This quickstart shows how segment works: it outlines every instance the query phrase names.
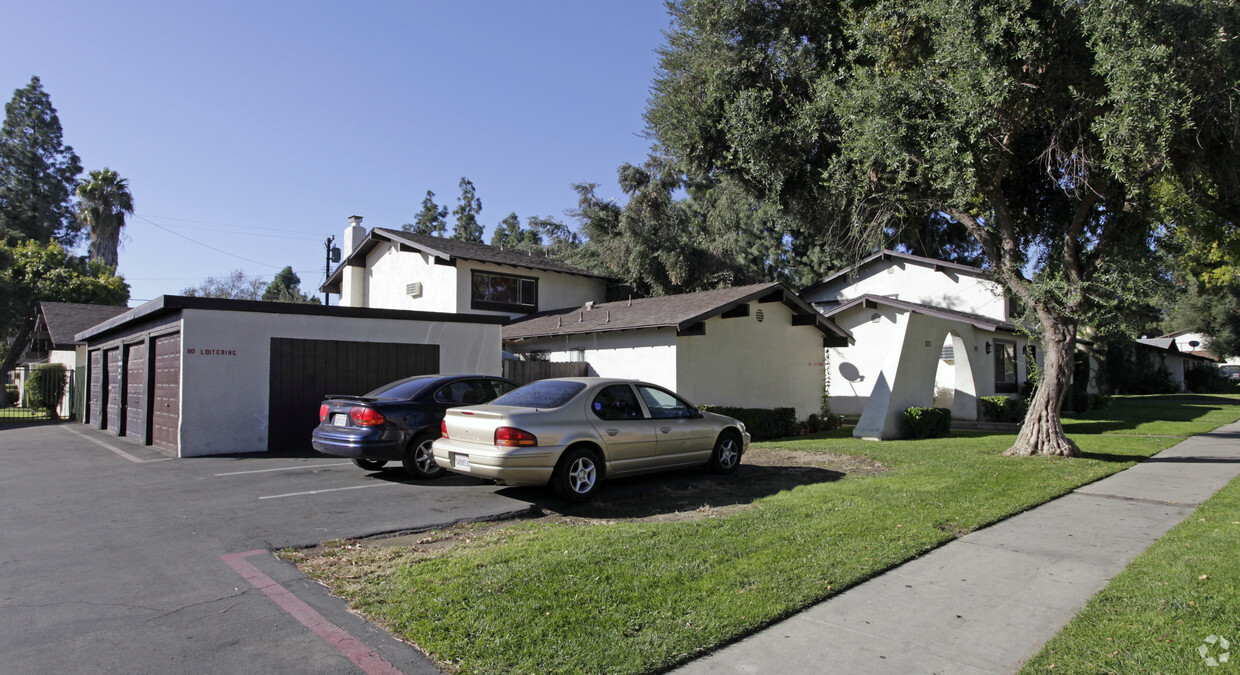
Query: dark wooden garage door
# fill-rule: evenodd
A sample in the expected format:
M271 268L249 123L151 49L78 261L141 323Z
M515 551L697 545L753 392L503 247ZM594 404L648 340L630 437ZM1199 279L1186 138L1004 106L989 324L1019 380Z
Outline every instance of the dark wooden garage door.
M439 345L435 345L271 338L268 450L309 450L311 433L318 422L318 408L327 394L363 394L385 383L409 376L436 373L439 368Z
M152 445L176 452L178 447L180 399L181 339L180 334L175 334L156 338L154 344L154 356L153 360L155 369L154 390L154 404L152 410Z
M106 413L105 428L115 433L119 433L121 429L122 399L121 380L122 365L120 348L114 348L104 352L105 387Z
M126 416L125 435L132 438L142 439L145 435L146 405L145 387L146 375L146 347L144 343L125 345L126 383L126 400L125 404Z
M89 423L98 428L102 426L104 403L103 391L104 375L102 353L101 349L90 352L89 359Z

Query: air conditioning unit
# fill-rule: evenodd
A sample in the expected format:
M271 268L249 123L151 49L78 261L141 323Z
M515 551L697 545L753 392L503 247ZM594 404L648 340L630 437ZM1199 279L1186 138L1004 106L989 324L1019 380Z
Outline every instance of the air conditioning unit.
M423 293L423 286L422 282L414 282L406 285L406 293L413 298L420 298Z

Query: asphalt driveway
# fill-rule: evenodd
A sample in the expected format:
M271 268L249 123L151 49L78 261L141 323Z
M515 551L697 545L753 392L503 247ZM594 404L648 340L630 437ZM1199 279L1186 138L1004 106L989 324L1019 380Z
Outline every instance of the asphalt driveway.
M408 481L400 471L366 472L337 458L249 456L175 459L79 424L0 428L0 671L28 673L100 672L113 673L259 673L438 672L418 651L346 611L344 604L270 554L271 550L338 538L417 529L464 520L491 518L528 509L530 503L499 495L497 487L456 475L429 482Z

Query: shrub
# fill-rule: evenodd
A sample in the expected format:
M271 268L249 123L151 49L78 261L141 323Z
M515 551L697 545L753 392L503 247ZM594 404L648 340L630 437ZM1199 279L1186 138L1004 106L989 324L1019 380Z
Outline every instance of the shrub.
M951 410L946 408L909 407L905 410L903 415L905 435L914 439L937 438L945 436L950 432L951 424Z
M706 405L700 405L699 409L735 418L744 423L753 440L765 440L796 435L800 429L794 408L781 408L767 409Z
M24 384L27 404L30 408L47 410L52 419L58 419L56 410L60 403L66 389L66 369L64 365L56 363L37 366Z
M1000 395L980 397L984 417L987 421L1006 423L1017 423L1023 420L1026 410L1026 405L1025 401Z
M18 405L19 395L19 387L15 384L5 384L6 399L9 406L15 407Z
M1195 393L1221 393L1229 390L1229 384L1216 368L1202 365L1195 365L1185 371L1185 382L1189 390Z

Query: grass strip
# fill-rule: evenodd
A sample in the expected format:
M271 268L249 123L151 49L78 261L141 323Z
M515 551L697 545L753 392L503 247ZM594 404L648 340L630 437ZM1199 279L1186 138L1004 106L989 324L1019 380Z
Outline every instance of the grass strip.
M354 608L429 653L446 669L472 673L531 672L643 673L667 668L752 632L968 532L1003 519L1130 466L1178 442L1177 438L1107 434L1073 436L1086 455L1079 459L1003 457L1014 436L973 432L936 440L871 442L829 434L761 444L770 447L868 457L887 466L887 473L799 486L755 501L752 507L721 518L660 523L624 522L588 526L523 522L491 531L467 545L438 552L376 548L349 542L329 542L316 555L292 554L307 574L324 582ZM1183 433L1176 424L1225 423L1240 418L1234 399L1208 403L1165 396L1150 414L1171 410L1169 430ZM1137 408L1121 400L1120 411Z
M1022 673L1196 673L1234 669L1240 661L1240 567L1235 563L1240 546L1240 478L1235 479L1199 507L1192 515L1157 541L1088 602L1082 611L1023 668ZM1230 662L1217 662L1227 650L1218 639L1206 642L1209 635L1229 641ZM1213 668L1205 658L1215 659Z

